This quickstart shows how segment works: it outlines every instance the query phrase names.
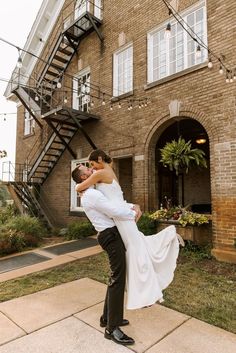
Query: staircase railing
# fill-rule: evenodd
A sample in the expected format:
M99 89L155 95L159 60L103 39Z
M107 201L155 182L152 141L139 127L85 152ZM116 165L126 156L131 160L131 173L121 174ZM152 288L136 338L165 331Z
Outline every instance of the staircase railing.
M14 164L10 161L2 163L2 181L12 184L12 185L17 184L24 189L29 190L29 194L32 204L28 204L29 209L32 214L36 217L38 216L34 208L33 203L36 204L37 208L41 208L43 214L51 229L52 227L52 222L56 225L55 218L50 209L44 199L44 198L36 187L32 191L30 190L31 186L27 182L27 169L25 164ZM22 197L23 199L27 196L23 194ZM34 197L33 192L35 195Z

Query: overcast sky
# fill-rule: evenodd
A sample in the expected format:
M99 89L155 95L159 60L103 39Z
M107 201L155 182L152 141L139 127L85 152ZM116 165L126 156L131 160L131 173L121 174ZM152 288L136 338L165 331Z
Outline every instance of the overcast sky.
M5 39L15 44L20 47L23 47L43 0L1 0L0 9L0 37ZM4 121L4 116L0 114L0 150L6 150L9 156L0 160L0 179L2 179L2 162L10 160L14 163L15 159L15 143L16 121L16 115L5 115L6 121ZM9 79L17 61L18 55L17 49L14 48L0 41L0 78L5 78ZM1 82L0 80L0 113L9 113L16 112L16 104L9 102L3 96L7 83Z

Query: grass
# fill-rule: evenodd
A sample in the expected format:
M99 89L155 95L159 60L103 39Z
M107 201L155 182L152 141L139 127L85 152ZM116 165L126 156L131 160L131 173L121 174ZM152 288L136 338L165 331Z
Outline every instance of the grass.
M179 258L174 280L170 286L164 292L165 301L162 305L173 309L227 330L236 333L236 321L234 317L236 310L236 265L221 263L211 258L207 249L201 250L188 247L181 251ZM14 298L29 294L67 282L86 277L105 283L107 283L109 272L109 266L105 252L101 254L76 261L53 269L40 272L6 282L0 283L0 302L6 301Z

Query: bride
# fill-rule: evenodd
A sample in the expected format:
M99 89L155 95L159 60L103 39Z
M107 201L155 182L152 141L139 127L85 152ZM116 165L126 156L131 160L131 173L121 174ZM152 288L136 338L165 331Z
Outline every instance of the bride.
M163 299L162 290L166 288L172 281L174 276L174 272L179 251L179 241L183 246L183 241L181 237L177 235L175 227L172 225L166 228L157 234L146 236L139 231L135 221L122 221L113 219L119 231L126 249L127 285L127 309L136 309L151 305L158 301L162 303ZM89 156L89 162L95 171L91 176L81 183L76 185L76 191L80 192L95 184L97 189L101 191L105 196L117 205L130 207L123 198L123 194L115 174L111 166L112 159L102 150L93 150Z

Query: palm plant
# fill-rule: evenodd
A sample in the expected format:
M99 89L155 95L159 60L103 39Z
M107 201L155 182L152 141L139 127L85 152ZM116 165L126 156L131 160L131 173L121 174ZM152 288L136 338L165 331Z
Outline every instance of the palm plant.
M168 142L162 149L160 149L161 154L161 158L160 162L166 167L167 165L171 171L175 170L177 176L180 170L184 170L187 174L189 169L194 166L198 166L207 168L207 164L204 151L200 149L196 148L192 149L191 141L186 142L182 137L179 137L178 141L174 140L172 142Z

